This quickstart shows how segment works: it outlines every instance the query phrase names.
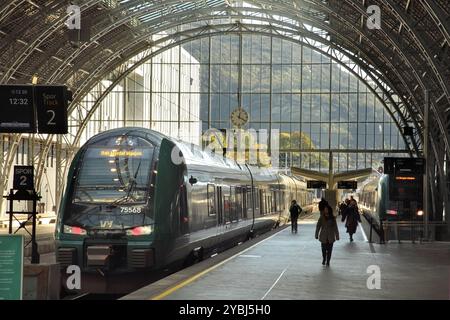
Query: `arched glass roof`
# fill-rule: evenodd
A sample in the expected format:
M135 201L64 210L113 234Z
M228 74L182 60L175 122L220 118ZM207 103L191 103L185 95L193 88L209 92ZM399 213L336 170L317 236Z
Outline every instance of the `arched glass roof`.
M370 78L385 95L392 107L394 119L399 119L399 126L415 127L414 136L406 138L407 145L419 156L423 151L424 108L430 107L430 151L431 163L442 178L447 175L450 155L450 81L449 60L450 28L449 24L450 4L448 0L375 0L371 1L347 0L253 0L245 1L223 0L164 0L103 0L71 1L80 6L82 33L70 32L66 25L69 15L67 11L68 3L62 0L7 0L0 3L0 83L30 83L33 76L37 76L40 83L65 83L76 93L69 111L90 114L94 110L84 110L80 103L93 88L106 79L113 84L129 72L131 58L141 55L136 65L169 46L191 41L199 37L237 32L294 39L315 46L320 45L330 56L349 60L348 66L358 66L361 76ZM381 10L381 29L369 29L366 22L371 18L370 5L377 5ZM9 172L20 137L13 136L12 148L5 156L2 178ZM93 98L97 101L107 93L109 87ZM50 150L48 142L42 154ZM82 122L76 124L81 130Z

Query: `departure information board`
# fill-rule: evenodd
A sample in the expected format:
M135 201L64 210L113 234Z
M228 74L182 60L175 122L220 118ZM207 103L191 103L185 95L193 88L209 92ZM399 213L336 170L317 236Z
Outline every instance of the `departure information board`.
M387 174L425 174L425 158L399 158L385 157L384 160L384 173Z
M29 85L2 85L0 88L0 133L34 133L36 129L36 125L35 112L33 102L33 86Z
M347 189L356 190L357 188L357 181L338 181L338 189Z
M326 182L322 181L318 181L310 180L312 181L307 181L307 188L310 189L326 189Z

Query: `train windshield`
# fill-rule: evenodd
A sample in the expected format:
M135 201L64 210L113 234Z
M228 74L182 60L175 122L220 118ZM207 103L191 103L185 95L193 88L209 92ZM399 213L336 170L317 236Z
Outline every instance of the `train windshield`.
M149 178L154 149L152 145L143 139L136 137L124 136L120 136L101 141L101 142L89 147L84 154L80 171L78 175L73 199L73 203L86 204L133 205L138 204L145 204L148 198L149 182Z

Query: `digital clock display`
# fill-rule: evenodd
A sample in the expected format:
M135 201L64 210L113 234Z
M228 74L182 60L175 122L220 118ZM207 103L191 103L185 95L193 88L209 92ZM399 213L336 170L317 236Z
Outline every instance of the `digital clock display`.
M36 117L33 102L33 87L30 85L0 85L0 133L34 133L36 129Z
M26 107L29 103L29 102L28 98L11 98L9 99L10 105L26 105Z

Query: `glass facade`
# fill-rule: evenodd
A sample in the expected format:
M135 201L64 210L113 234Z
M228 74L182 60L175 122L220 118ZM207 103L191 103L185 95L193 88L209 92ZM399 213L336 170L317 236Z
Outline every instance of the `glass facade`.
M333 159L333 172L344 171L371 167L378 168L383 158L394 153L398 156L407 156L404 141L394 121L379 98L384 92L373 91L365 83L338 62L306 45L275 37L253 34L226 34L197 39L157 55L131 74L108 95L84 134L86 139L97 131L124 124L151 128L199 144L200 134L210 128L229 129L233 127L230 120L232 111L239 106L239 88L241 87L241 105L249 114L249 120L243 129L264 130L279 130L280 159L279 164L282 168L296 167L327 172L330 167L330 151ZM238 61L240 49L242 54L242 62ZM89 94L83 102L89 104ZM241 74L242 80L241 86L238 81ZM269 144L267 140L258 144ZM105 80L101 85L108 86Z

